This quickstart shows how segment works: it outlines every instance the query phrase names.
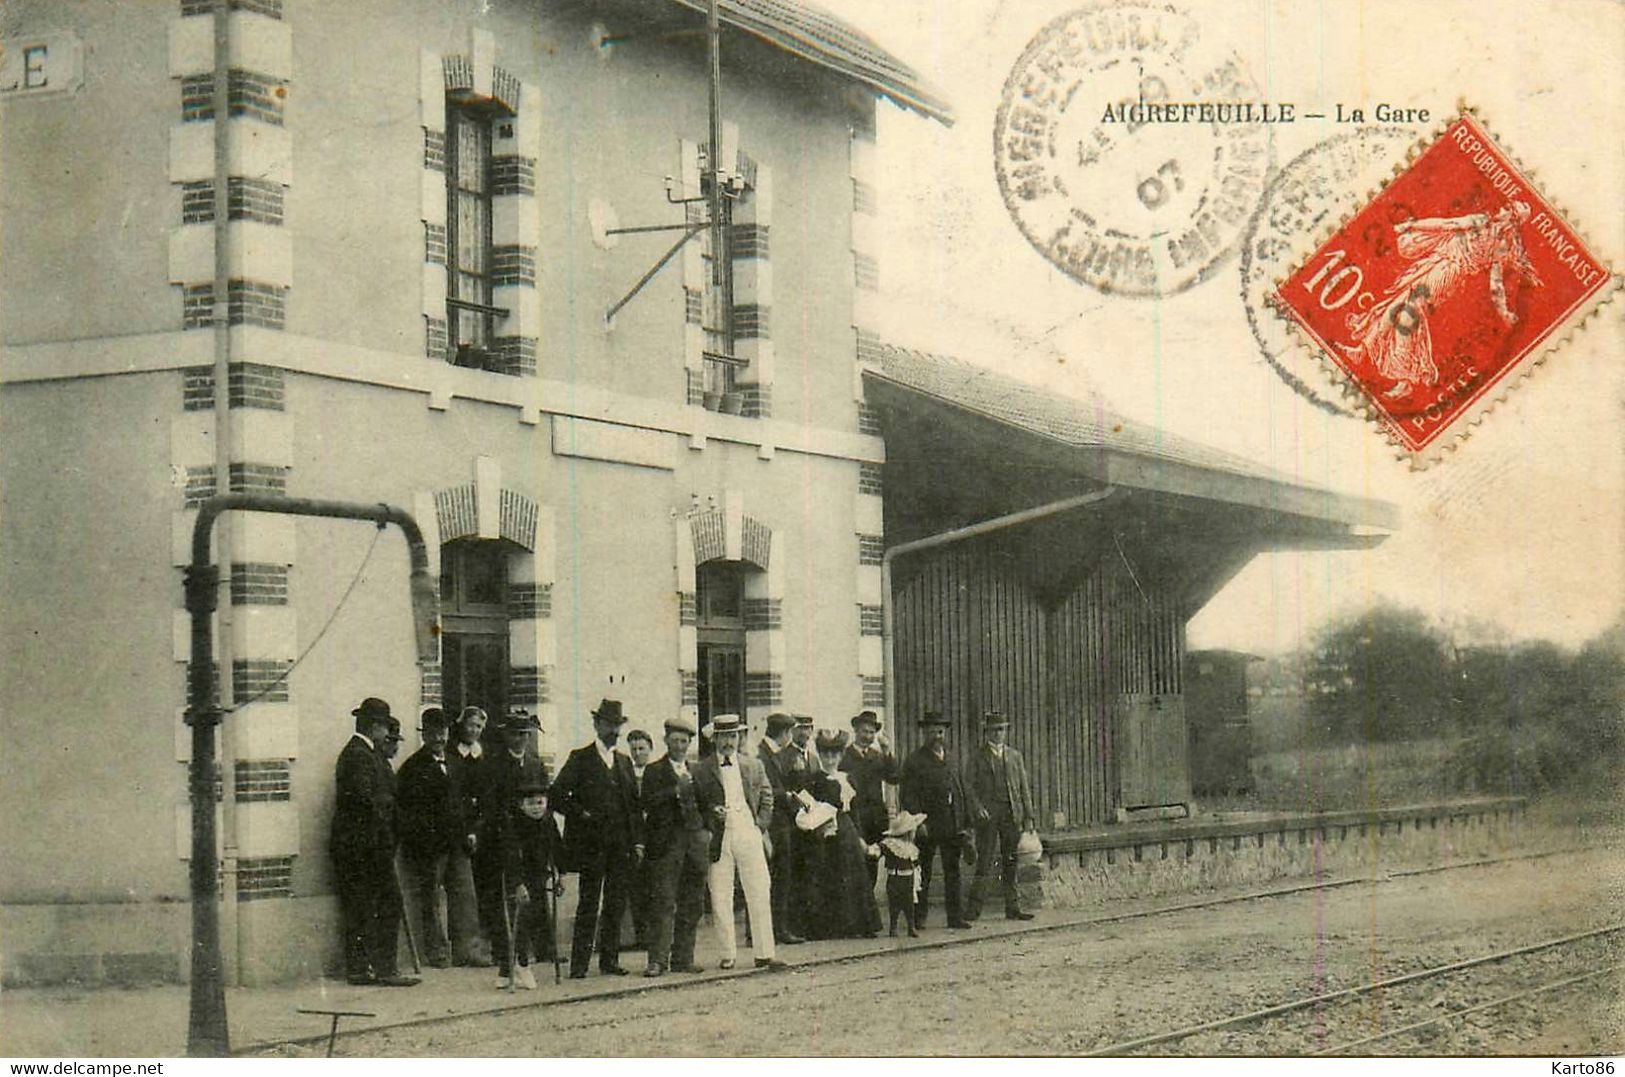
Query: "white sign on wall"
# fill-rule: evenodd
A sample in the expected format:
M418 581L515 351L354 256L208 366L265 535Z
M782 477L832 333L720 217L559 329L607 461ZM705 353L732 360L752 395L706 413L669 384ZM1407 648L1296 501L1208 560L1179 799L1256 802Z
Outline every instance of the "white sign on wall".
M77 35L70 31L56 31L27 36L8 37L0 41L0 99L70 93L78 89L83 82L83 46Z

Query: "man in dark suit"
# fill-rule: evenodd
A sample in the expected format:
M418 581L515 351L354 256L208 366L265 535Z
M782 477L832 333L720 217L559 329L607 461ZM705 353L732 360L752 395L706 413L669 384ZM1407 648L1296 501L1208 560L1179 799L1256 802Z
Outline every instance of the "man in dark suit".
M799 804L794 794L804 787L807 773L802 756L789 745L796 720L787 714L775 711L766 717L766 734L758 746L758 756L773 791L774 808L767 832L774 851L770 858L771 894L776 942L786 945L799 944L805 940L797 933L794 912L799 906L793 899L794 885L794 817Z
M978 805L976 833L978 860L967 919L977 920L992 882L995 865L1002 867L1002 888L1006 918L1029 921L1034 915L1021 910L1016 885L1016 848L1022 832L1035 828L1033 801L1024 760L1019 752L1005 744L1008 722L1002 713L995 711L986 713L983 722L984 743L974 752L969 766L970 784ZM993 856L997 846L1000 856Z
M644 814L646 850L650 880L647 966L643 975L656 978L668 970L691 973L704 972L694 959L695 938L703 907L709 861L710 832L699 806L686 754L698 730L693 720L683 715L665 721L666 754L645 769L640 804Z
M627 901L633 928L635 944L633 948L646 951L649 939L649 896L651 888L651 866L647 855L636 867L633 873ZM653 755L654 743L649 733L639 728L634 728L626 736L626 748L632 762L635 786L641 801L644 779Z
M899 764L880 728L880 721L873 710L865 710L852 719L854 742L845 749L838 768L847 775L855 794L850 811L864 842L869 845L878 843L887 829L889 818L883 787L885 783L897 783L900 777ZM871 858L868 862L870 885L875 885L880 860Z
M446 759L448 732L445 714L439 707L426 708L419 719L423 746L405 761L397 775L397 816L402 870L409 917L419 926L425 963L436 968L450 965L449 946L445 922L439 912L449 854L467 831L459 815L461 799L456 792Z
M571 978L585 978L596 938L600 972L613 975L628 974L619 962L621 922L634 871L644 852L641 815L631 760L614 750L624 718L620 701L605 699L592 714L595 741L572 751L553 784L553 810L565 819L564 847L567 869L579 872L578 898L571 957Z
M398 739L398 725L385 701L371 696L352 711L356 730L341 752L335 768L336 798L330 833L330 851L341 908L346 980L351 983L411 987L419 979L398 974L396 951L402 902L395 876L394 776L384 753L392 736Z
M925 739L923 745L911 754L902 767L900 797L902 810L926 814L927 820L917 838L921 883L916 922L923 927L928 910L928 896L934 856L941 853L948 927L958 929L972 926L962 915L959 867L966 836L979 814L975 799L946 750L947 719L939 712L927 709L918 722Z

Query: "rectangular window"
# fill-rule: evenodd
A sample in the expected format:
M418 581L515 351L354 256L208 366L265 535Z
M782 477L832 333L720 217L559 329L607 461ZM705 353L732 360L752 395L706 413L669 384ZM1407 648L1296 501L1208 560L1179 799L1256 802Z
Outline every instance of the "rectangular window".
M493 305L492 268L492 127L495 117L490 108L448 100L447 111L447 186L448 322L451 357L454 365L496 370L499 364L494 344L494 319L507 313Z

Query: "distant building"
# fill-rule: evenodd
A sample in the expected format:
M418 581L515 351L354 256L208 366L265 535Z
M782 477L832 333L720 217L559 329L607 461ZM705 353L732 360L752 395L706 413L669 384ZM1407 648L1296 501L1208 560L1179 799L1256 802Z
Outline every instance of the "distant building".
M1188 717L1192 791L1197 796L1241 794L1250 791L1252 743L1249 708L1248 666L1264 661L1260 656L1232 650L1213 649L1188 652L1185 663L1186 712Z

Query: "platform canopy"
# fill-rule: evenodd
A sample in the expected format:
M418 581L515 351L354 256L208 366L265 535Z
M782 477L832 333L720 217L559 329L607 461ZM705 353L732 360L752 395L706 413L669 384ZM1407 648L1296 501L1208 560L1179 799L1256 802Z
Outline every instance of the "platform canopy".
M1036 592L1060 594L1102 556L1117 557L1176 596L1189 617L1258 553L1294 549L1354 550L1375 547L1399 526L1398 508L1388 502L1340 494L1224 451L1127 419L1101 400L1066 397L963 360L882 345L864 364L865 399L878 413L886 443L886 542L892 546L1106 488L1113 492L1103 501L1012 528L997 538L1019 562Z

